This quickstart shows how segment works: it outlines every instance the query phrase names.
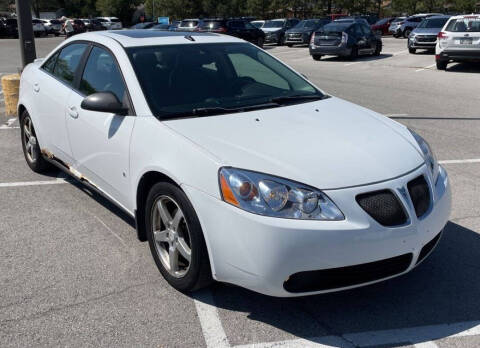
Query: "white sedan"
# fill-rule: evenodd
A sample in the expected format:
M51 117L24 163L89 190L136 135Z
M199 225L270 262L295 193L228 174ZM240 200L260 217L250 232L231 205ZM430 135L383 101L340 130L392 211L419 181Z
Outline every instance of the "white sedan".
M148 241L155 262L165 279L178 290L190 291L206 286L213 280L231 283L273 296L297 296L347 289L380 281L409 272L433 250L449 217L451 206L451 193L447 173L437 162L427 142L420 136L397 122L369 110L326 94L289 67L262 50L237 38L210 33L191 33L132 30L128 31L85 33L67 40L46 57L27 66L22 74L18 109L25 159L33 171L40 172L54 164L109 199L135 218L139 240Z

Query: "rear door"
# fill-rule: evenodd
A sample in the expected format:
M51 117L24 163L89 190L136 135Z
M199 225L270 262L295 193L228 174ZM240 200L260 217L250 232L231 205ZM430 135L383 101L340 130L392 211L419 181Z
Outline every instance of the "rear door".
M122 205L128 206L127 194L129 190L129 144L136 117L132 116L121 116L109 113L90 111L82 109L81 104L85 97L97 92L111 92L130 109L129 115L134 114L125 82L119 66L112 53L104 47L93 45L80 78L77 92L72 92L68 100L67 130L75 161L75 169L82 175Z
M41 133L47 137L42 145L47 150L67 163L72 163L72 154L67 135L65 124L66 104L75 82L75 77L80 65L81 60L87 49L88 45L84 43L72 43L57 52L42 65L39 72L36 76L33 87L36 109L41 120Z

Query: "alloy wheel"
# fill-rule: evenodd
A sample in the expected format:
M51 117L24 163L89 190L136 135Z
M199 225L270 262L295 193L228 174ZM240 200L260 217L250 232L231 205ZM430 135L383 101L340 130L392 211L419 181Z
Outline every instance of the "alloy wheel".
M152 220L153 237L157 254L165 270L171 275L176 278L182 278L189 271L191 260L191 242L190 233L185 218L184 214L179 205L171 196L161 195L155 202L152 207Z
M23 140L25 147L27 158L31 163L36 162L38 154L36 150L37 142L35 131L30 117L27 117L24 122L23 129Z

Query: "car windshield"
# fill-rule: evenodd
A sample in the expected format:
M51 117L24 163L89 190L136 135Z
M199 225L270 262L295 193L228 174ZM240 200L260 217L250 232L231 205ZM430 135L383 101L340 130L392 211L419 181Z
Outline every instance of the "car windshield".
M454 32L480 32L480 17L472 16L471 17L467 17L456 19L452 19L448 24L445 30L447 31Z
M282 28L284 24L284 21L282 20L272 20L274 21L269 21L264 24L263 28Z
M313 28L319 24L319 21L317 20L303 20L299 22L294 28L298 29L305 28Z
M386 24L389 20L389 18L386 18L382 19L376 22L375 25L382 25Z
M235 112L257 108L278 107L285 102L292 103L318 99L322 99L324 95L303 78L280 62L261 50L250 44L242 43L209 43L188 45L182 44L127 48L127 52L148 103L154 115L161 119L197 116L204 116L210 114Z
M426 19L421 22L418 27L419 28L442 28L446 22L447 22L448 18L429 18L431 19Z
M264 26L264 22L260 21L255 21L250 23L257 28L262 28Z

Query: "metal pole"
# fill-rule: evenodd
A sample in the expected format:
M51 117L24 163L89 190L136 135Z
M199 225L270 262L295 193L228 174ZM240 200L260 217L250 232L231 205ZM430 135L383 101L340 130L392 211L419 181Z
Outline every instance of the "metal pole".
M36 58L36 54L34 37L32 20L31 11L30 0L16 0L16 8L18 27L20 47L21 53L22 63L22 67L24 67L28 64L33 62Z

